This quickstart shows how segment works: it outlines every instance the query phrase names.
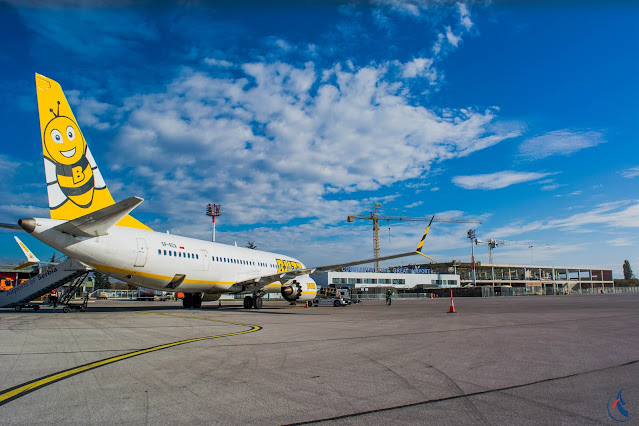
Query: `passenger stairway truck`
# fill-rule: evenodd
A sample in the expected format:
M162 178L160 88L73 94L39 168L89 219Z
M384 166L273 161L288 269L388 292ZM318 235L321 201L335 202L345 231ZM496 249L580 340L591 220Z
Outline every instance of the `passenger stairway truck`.
M39 310L39 305L29 303L38 297L47 293L54 289L74 280L77 281L73 284L76 288L81 280L76 280L92 271L91 267L70 257L66 261L50 267L38 275L33 277L22 283L15 286L11 289L0 293L0 307L7 308L14 308L17 312L26 307Z

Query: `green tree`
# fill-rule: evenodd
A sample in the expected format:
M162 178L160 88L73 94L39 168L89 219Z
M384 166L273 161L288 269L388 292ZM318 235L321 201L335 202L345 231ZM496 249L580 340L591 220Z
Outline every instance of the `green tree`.
M630 264L628 260L625 260L623 266L623 270L624 278L625 280L629 280L633 278L634 277Z
M111 287L107 276L104 274L96 271L95 273L94 271L94 278L95 282L94 286L94 290L101 289L108 289Z

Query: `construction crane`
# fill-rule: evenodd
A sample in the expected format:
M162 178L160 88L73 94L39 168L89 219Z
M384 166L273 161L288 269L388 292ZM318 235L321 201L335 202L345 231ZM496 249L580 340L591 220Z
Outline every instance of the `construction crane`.
M392 216L380 215L379 210L382 206L380 203L374 203L374 212L370 212L366 215L351 215L347 217L347 222L353 222L357 219L372 220L373 226L373 238L374 258L379 258L380 247L379 232L379 221L415 221L428 222L432 219L433 222L459 223L474 223L481 224L481 221L468 219L459 219L441 218L436 216L424 217ZM375 262L375 270L379 271L379 262Z
M542 244L535 244L527 242L515 241L500 240L492 239L483 240L479 239L475 239L475 245L483 244L487 244L488 248L489 256L489 264L493 264L493 249L501 245L514 245L527 246L528 248L539 247L549 247L548 245Z

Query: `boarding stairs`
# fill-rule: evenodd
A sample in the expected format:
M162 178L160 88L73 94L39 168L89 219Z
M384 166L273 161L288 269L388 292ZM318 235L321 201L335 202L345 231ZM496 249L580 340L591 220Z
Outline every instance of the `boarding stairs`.
M91 271L91 267L73 258L70 258L60 264L51 266L38 275L4 292L0 292L0 307L13 307L20 306L29 302L44 294L69 282L76 280L74 284L77 288L81 281L77 279Z

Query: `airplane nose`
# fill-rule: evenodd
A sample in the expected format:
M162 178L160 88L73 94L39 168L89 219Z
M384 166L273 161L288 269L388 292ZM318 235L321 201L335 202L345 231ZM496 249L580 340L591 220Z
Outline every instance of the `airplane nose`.
M23 229L29 233L31 233L35 230L36 224L36 220L33 218L25 218L19 220L18 223Z

